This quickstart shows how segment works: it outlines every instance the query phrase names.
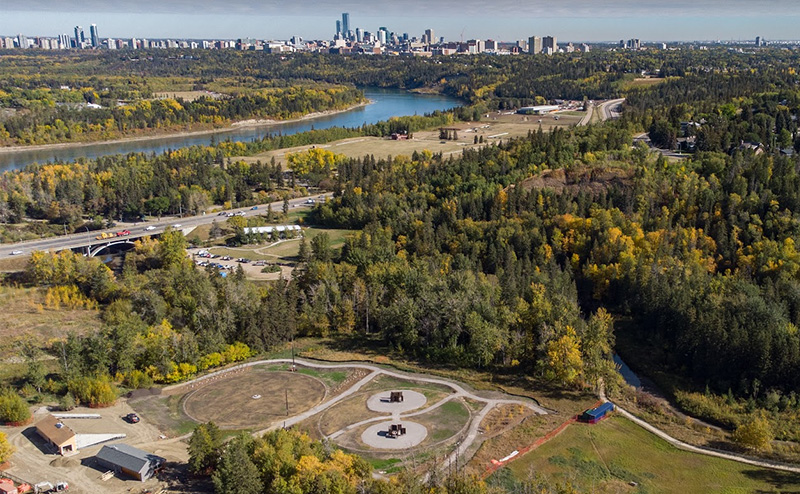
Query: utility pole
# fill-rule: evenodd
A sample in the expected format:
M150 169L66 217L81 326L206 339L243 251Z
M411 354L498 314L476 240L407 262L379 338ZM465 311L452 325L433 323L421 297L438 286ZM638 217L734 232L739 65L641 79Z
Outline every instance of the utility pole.
M288 389L285 389L286 408L286 415L288 418L289 414L289 410L288 393Z

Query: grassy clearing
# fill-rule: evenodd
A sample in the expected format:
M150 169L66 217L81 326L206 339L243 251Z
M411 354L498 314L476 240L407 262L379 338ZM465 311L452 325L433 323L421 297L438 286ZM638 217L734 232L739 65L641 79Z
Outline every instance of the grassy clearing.
M322 381L330 388L334 388L346 380L350 373L348 370L331 370L303 367L298 365L297 370L298 373L313 377ZM255 366L254 369L262 369L270 371L288 371L292 364L284 363L286 364L264 365Z
M517 479L525 479L533 471L560 480L569 480L579 489L594 492L644 492L661 493L714 492L730 493L771 492L777 488L782 492L800 492L800 475L762 469L730 461L682 451L677 449L622 417L615 416L597 425L574 424L566 429L563 433L534 451L511 463L508 467ZM637 482L638 488L630 487L629 482Z
M192 432L197 424L183 413L181 403L182 395L171 395L169 396L154 396L128 401L134 410L149 422L153 424L164 434L169 437L177 437Z
M204 384L186 397L184 407L188 415L200 422L214 421L220 428L237 430L251 428L256 429L265 427L274 422L302 412L319 403L325 395L325 387L319 380L297 373L282 372L278 373L255 367L251 371L225 376L214 382Z
M36 288L22 288L0 285L0 306L3 312L3 323L0 327L0 356L7 356L16 353L16 349L21 339L31 339L40 346L44 346L52 339L65 337L70 332L84 334L99 329L101 325L99 311L82 309L75 310L62 308L56 309L49 309L45 307L45 290Z
M412 420L420 423L424 425L428 428L428 436L423 444L437 443L449 439L461 431L468 423L471 415L465 404L458 400L452 400L439 407L429 413L414 417Z
M354 423L383 415L376 412L370 411L367 407L366 403L371 393L360 393L336 404L319 415L318 420L319 430L327 436L346 427Z
M8 272L6 273L20 272L25 270L27 266L30 256L16 256L7 258L0 259L0 272Z
M426 395L429 399L428 405L431 405L431 397L440 399L445 395L451 394L453 390L446 386L432 383L416 382L412 380L401 379L385 375L380 375L371 381L368 385L363 388L366 391L377 391L398 390L407 389L417 391ZM428 397L428 392L432 392Z

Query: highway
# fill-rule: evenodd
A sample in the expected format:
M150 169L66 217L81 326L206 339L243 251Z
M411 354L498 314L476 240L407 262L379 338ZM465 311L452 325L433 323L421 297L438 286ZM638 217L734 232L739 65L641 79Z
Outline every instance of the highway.
M0 258L6 258L16 251L22 251L21 255L28 255L34 251L56 251L84 247L91 245L96 246L123 239L133 239L161 233L169 226L180 224L180 230L187 232L200 225L209 224L216 220L221 223L228 219L215 213L209 213L204 215L166 218L136 223L118 223L115 227L96 231L76 233L64 236L52 237L10 244L0 244ZM248 207L226 210L224 211L233 213L244 212L246 216L262 213L268 208L269 204L260 204L257 211ZM318 199L321 195L314 195L289 200L290 209L311 206L305 202L309 199ZM97 240L96 236L103 232L117 232L126 229L130 231L130 235L102 240ZM283 206L283 200L271 203L273 211L280 212ZM149 226L156 227L151 230L146 230ZM328 197L333 194L329 193L322 196Z
M599 111L599 117L601 121L604 121L610 119L618 118L621 114L619 110L624 98L621 99L609 100L602 103L589 105L586 109L586 114L576 126L585 126L591 123L592 117L594 111Z

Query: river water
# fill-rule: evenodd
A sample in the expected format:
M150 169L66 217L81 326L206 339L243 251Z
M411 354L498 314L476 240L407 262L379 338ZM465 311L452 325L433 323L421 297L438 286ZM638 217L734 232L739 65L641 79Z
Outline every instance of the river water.
M306 120L257 126L222 129L213 133L198 135L162 137L144 140L113 143L99 143L76 147L54 148L43 150L22 150L11 153L0 153L0 172L7 170L18 169L35 162L42 163L55 160L74 161L80 157L91 158L108 155L138 152L154 152L159 154L167 150L196 145L208 145L213 137L217 142L227 139L234 141L250 141L261 138L269 134L292 134L315 129L322 129L332 127L354 127L386 120L395 116L421 115L438 110L446 110L457 106L461 103L455 99L440 95L417 94L399 90L368 88L363 92L373 103L344 112Z

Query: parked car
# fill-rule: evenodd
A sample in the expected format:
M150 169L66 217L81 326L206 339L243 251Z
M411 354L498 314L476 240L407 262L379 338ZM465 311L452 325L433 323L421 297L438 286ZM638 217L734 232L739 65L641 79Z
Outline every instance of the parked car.
M139 423L140 419L136 413L130 413L125 416L125 420L130 423L132 424Z

